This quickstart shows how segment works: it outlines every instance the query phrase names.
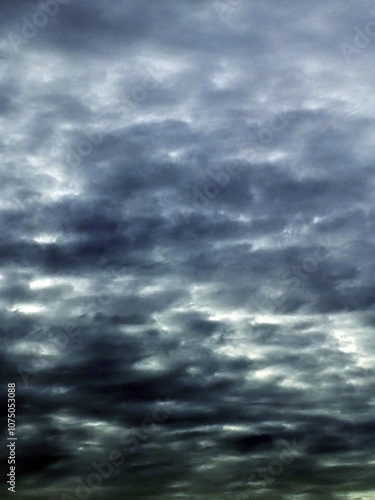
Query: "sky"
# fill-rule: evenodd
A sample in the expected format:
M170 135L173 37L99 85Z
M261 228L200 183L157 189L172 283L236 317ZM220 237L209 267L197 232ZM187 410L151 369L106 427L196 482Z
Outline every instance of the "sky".
M6 476L10 466L3 460L3 497L24 500L121 499L150 500L375 500L374 424L375 328L374 92L375 2L362 0L59 0L3 0L1 4L0 67L0 241L1 401L6 407L7 383L16 383L16 492L7 491ZM2 457L8 458L6 412L2 412Z

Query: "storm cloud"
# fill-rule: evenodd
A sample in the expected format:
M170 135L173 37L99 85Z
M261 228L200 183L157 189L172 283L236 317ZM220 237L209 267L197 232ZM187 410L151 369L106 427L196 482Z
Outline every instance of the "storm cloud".
M89 0L3 1L0 22L0 127L1 181L0 298L2 382L16 382L17 459L16 495L23 500L62 500L82 498L164 500L185 499L372 500L375 489L373 452L375 443L374 409L375 243L373 105L375 38L375 6L371 1L275 0ZM2 416L4 449L7 423L5 411Z

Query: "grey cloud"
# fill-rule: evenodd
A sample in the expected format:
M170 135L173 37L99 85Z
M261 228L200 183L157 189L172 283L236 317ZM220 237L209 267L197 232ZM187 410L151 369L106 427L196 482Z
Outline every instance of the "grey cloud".
M57 13L25 39L25 24L42 9L40 2L3 2L0 81L1 175L0 299L2 382L17 382L17 495L22 499L77 498L77 485L85 485L92 497L150 499L198 498L337 499L370 498L374 489L372 455L374 442L373 409L374 246L372 98L374 36L359 49L357 35L372 19L370 2L281 1L128 1L81 1L61 3ZM108 461L111 451L120 450L125 462L93 489L86 484L96 462ZM171 408L168 418L142 433L141 424L159 408ZM296 446L294 459L282 464L283 449ZM24 37L15 51L8 38L10 32ZM344 42L357 48L349 59L342 52Z

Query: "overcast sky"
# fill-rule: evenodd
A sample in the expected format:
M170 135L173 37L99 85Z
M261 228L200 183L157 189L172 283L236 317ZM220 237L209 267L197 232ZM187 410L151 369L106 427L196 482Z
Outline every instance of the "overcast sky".
M373 500L375 496L374 451L375 269L374 153L375 3L362 0L83 0L41 1L2 0L0 22L0 124L1 184L0 293L2 399L5 403L7 382L16 382L17 414L17 474L15 499L28 500L68 500L80 498L154 500ZM6 422L4 411L2 451L5 455ZM92 463L107 463L100 476Z

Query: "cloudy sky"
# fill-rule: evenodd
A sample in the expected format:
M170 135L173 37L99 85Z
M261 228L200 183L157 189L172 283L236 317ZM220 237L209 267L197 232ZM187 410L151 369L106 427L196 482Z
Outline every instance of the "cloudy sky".
M0 70L1 193L0 286L2 401L6 402L6 383L15 381L17 402L16 497L22 500L69 500L78 498L164 500L371 500L375 499L374 452L375 301L374 118L375 2L360 0L62 0L3 0L1 5ZM5 455L6 421L4 411L2 451Z

